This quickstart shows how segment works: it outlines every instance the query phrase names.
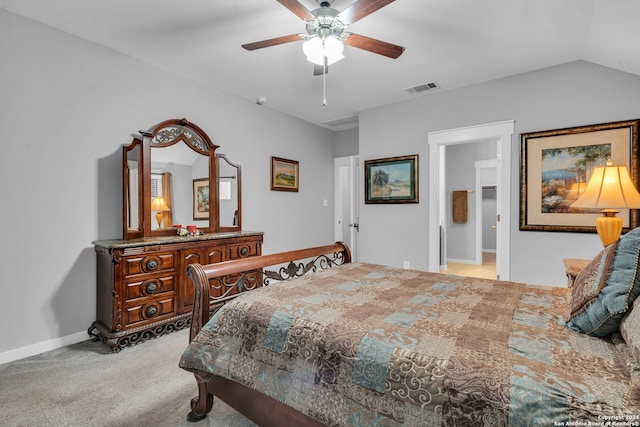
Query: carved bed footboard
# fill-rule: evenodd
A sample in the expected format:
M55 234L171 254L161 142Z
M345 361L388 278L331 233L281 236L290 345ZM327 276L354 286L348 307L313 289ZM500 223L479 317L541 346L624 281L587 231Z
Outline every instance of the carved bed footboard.
M218 309L227 301L255 288L296 277L312 272L351 262L351 255L348 247L340 241L330 245L228 261L208 265L192 264L187 267L187 276L194 283L195 293L191 322L189 341L191 342L202 328L209 320L212 313ZM260 406L271 408L270 416L275 417L272 425L285 425L291 421L292 417L299 417L299 425L321 425L316 422L286 406L266 396L253 391L241 385L219 377L215 377L207 382L196 376L198 387L198 396L191 401L192 412L188 415L188 420L197 421L205 417L212 408L214 394L238 411L250 418L258 413L264 415L263 411L255 412ZM241 394L252 395L251 399L241 399L237 397ZM277 265L275 270L266 269ZM260 418L261 426L265 420Z

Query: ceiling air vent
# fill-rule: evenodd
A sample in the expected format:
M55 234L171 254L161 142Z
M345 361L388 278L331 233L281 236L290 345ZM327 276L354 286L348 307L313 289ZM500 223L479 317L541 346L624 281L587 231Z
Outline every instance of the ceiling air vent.
M406 92L412 95L415 94L422 93L431 90L440 88L440 86L434 81L422 84L411 87L405 89Z
M359 123L359 117L356 115L352 115L324 122L325 125L330 127L336 130L343 130L358 127Z

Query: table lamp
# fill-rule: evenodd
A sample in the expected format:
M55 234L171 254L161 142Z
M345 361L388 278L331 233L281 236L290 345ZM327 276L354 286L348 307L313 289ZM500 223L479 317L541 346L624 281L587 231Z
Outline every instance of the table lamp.
M614 165L608 160L606 166L594 167L584 192L571 206L575 208L582 208L601 209L602 216L596 218L596 230L602 242L605 247L618 240L623 227L623 220L616 216L618 209L640 209L640 195L632 181L626 166L622 165Z
M163 197L155 197L152 202L151 207L151 211L157 211L156 215L156 219L158 223L158 228L161 228L161 224L163 219L163 212L170 210L166 202Z

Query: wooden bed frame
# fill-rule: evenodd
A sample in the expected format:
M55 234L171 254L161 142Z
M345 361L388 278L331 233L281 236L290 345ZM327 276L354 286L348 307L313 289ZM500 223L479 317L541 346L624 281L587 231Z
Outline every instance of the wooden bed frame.
M351 255L348 247L340 241L330 245L254 257L206 265L192 264L187 267L187 276L193 281L195 288L195 295L189 339L190 343L210 318L211 314L221 307L225 302L236 297L242 293L270 283L285 280L312 272L351 262ZM286 405L268 396L248 388L240 384L222 377L215 376L207 382L195 374L199 395L191 400L191 411L186 418L190 421L198 421L206 417L212 408L214 395L219 398L240 413L261 426L280 427L284 425L307 426L322 426L322 424ZM264 268L287 264L274 271Z

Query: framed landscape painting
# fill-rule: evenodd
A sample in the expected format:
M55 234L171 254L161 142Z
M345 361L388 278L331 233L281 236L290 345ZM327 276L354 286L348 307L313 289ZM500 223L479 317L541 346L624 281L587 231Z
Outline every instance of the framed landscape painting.
M209 201L209 179L207 178L193 179L193 220L200 220L209 219L209 210L210 206Z
M299 188L299 162L294 160L290 160L277 157L271 157L271 191L283 191L298 192Z
M638 184L638 166L637 143L639 120L625 121L522 134L521 141L520 230L578 232L595 232L595 220L600 215L599 210L580 209L571 206L584 191L594 167L604 166L609 159L615 165L624 165L628 167L634 186ZM637 210L627 210L620 211L618 216L623 219L623 232L638 226Z
M381 204L400 203L418 203L418 154L406 156L378 159L365 161L365 203Z

